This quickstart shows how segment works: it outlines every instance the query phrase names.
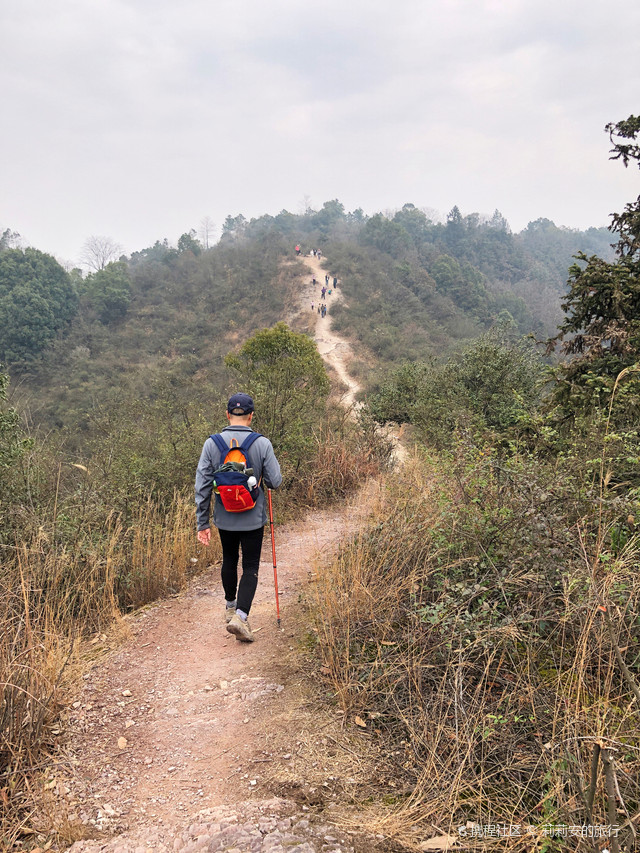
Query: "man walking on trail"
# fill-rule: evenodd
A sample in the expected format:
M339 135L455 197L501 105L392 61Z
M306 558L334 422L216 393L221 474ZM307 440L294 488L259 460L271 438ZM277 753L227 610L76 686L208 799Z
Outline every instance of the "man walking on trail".
M259 434L247 452L259 487L255 506L244 511L229 512L224 508L220 495L216 493L213 520L221 540L223 556L221 576L226 601L225 616L228 631L241 641L252 642L254 638L248 621L248 617L257 586L259 565L265 524L267 520L264 488L279 488L282 481L281 471L269 439ZM221 452L212 436L204 444L197 469L195 486L198 541L205 546L210 544L210 506L213 489L214 474L221 464ZM241 445L246 438L254 432L251 427L254 411L253 399L245 393L236 393L230 397L227 407L227 418L230 424L219 433L224 443ZM237 571L240 549L242 553L242 574L239 584Z

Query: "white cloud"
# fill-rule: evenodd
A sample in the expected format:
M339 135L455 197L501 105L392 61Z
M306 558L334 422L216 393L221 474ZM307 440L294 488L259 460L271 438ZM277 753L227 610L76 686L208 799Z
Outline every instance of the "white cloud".
M0 83L3 93L4 132L0 137L1 186L0 225L20 230L33 244L72 258L90 233L110 234L131 252L166 236L175 239L209 213L218 223L229 213L251 215L296 208L305 193L317 203L338 196L348 208L385 209L408 201L447 210L456 203L465 211L501 209L517 229L539 216L580 227L606 222L607 215L637 193L637 174L609 162L604 124L638 112L637 83L640 66L640 7L632 0L565 0L562 4L548 0L366 0L313 2L248 0L188 0L180 5L166 0L25 0L0 6Z

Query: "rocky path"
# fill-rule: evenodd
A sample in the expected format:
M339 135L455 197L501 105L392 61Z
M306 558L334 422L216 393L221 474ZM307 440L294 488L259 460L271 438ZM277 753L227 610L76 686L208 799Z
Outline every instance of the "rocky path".
M285 797L260 801L271 790L262 783L274 763L289 763L302 735L291 722L301 701L299 677L295 670L294 625L299 622L298 597L301 583L333 552L340 540L356 529L366 509L366 501L349 513L332 511L314 512L298 523L276 529L282 627L276 624L271 549L266 541L258 591L252 611L253 644L241 644L225 631L217 568L208 570L184 594L154 604L131 620L131 637L118 651L87 675L82 694L68 713L69 740L55 778L62 798L57 806L69 824L106 838L80 841L72 846L73 853L134 850L343 851L352 850L351 842L310 821L303 808ZM303 772L297 788L305 784Z

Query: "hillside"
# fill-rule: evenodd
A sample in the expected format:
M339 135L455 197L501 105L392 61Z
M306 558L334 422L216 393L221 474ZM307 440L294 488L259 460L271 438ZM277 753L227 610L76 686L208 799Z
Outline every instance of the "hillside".
M50 344L34 333L40 352L10 360L14 400L37 424L63 431L71 447L79 447L96 431L92 425L102 406L169 396L177 405L195 398L213 402L231 380L222 359L257 330L289 317L297 295L295 277L303 269L296 261L292 247L300 241L305 252L318 247L330 260L328 272L339 277L344 300L330 311L334 329L353 342L357 355L351 369L367 387L376 381L376 368L387 368L403 360L439 358L489 328L501 312L510 312L522 334L532 331L540 338L553 334L561 316L559 302L566 290L567 268L577 250L609 256L610 233L603 228L580 232L559 228L547 220L534 221L521 234L513 234L500 214L485 222L476 214L463 217L455 207L444 224L434 222L409 203L391 217L346 213L340 202L330 201L318 212L261 217L248 222L241 216L227 219L220 243L205 251L190 234L183 235L176 250L166 240L83 277L76 271L69 277L77 295L77 307L71 321L64 316Z

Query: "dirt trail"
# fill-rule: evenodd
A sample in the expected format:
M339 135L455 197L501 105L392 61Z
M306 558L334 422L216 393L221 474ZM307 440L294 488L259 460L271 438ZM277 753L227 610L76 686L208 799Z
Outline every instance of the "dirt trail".
M264 726L271 720L288 719L299 695L289 657L293 649L293 620L300 585L314 568L332 553L339 541L355 529L366 510L313 512L301 522L276 529L282 629L277 629L270 543L266 541L260 569L261 578L251 614L256 643L241 644L225 631L218 569L211 568L180 596L154 604L131 620L131 637L122 648L89 674L83 692L69 714L70 739L61 763L74 770L57 775L61 791L66 786L69 819L114 836L108 848L93 841L77 842L72 851L187 849L189 841L183 840L189 826L202 822L201 811L222 806L231 807L232 825L242 827L240 815L259 788L265 764L283 758L269 751L273 729ZM288 804L274 801L265 809L275 815Z
M331 321L329 316L323 318L316 311L315 336L318 350L327 363L334 369L340 380L348 388L341 399L346 408L358 408L362 405L356 402L355 397L361 390L361 386L348 374L347 365L353 357L353 353L350 343L331 330ZM305 256L301 259L306 263L318 283L315 287L309 282L302 291L303 310L310 310L310 305L313 300L316 308L320 301L321 289L325 282L326 269L321 265L321 261L313 256ZM328 308L334 303L342 301L343 295L341 288L333 289L331 277L332 294L324 299Z
M97 853L101 851L228 850L351 851L351 843L306 820L297 805L283 800L260 801L262 777L269 763L291 759L291 738L307 736L289 727L301 697L290 657L294 648L293 623L301 584L359 524L368 511L367 501L360 498L357 508L313 512L300 522L276 528L282 630L276 626L271 549L267 536L260 569L260 581L250 618L257 642L243 645L225 631L219 569L212 566L183 594L157 603L130 619L130 638L85 677L84 689L68 713L68 738L52 775L58 820L100 833L102 841L80 840L70 849L76 853ZM354 408L358 386L345 369L351 354L350 345L330 330L330 319L317 316L316 329L319 349L347 387L343 403ZM315 258L304 258L310 269L323 284L325 272ZM275 743L283 743L282 755L273 753ZM270 817L260 830L258 815ZM343 298L339 289L329 299Z
M363 406L362 402L356 401L356 397L362 390L361 385L348 373L348 366L354 356L351 343L332 330L330 316L322 317L316 310L314 335L319 352L330 367L334 369L341 382L347 389L341 398L343 405L355 412ZM316 309L320 300L322 287L325 283L326 270L315 256L310 255L300 258L306 263L317 282L315 286L309 281L302 290L301 297L302 311L310 310L312 301ZM393 445L393 457L398 465L407 461L408 455L406 446L403 440L403 427L396 424L388 424L380 428ZM325 298L327 307L343 300L344 295L341 286L336 290L333 286L333 276L330 276L332 293Z

